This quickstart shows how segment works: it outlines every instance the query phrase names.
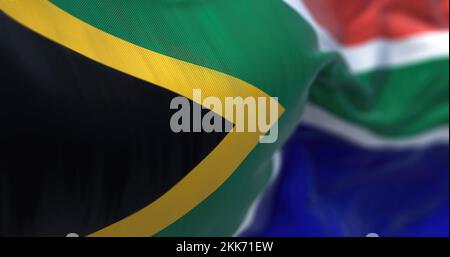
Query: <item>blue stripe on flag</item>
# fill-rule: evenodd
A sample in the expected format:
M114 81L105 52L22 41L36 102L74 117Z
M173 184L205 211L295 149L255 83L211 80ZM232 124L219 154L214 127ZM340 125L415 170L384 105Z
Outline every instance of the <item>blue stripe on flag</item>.
M448 144L431 146L418 150L365 149L349 143L337 137L306 126L300 126L283 150L283 162L280 176L260 205L252 227L241 235L248 236L364 236L370 233L376 233L382 236L449 236L449 177Z

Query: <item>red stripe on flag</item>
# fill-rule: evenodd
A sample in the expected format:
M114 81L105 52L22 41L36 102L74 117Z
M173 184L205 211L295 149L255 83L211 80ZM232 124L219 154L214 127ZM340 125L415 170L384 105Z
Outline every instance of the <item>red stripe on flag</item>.
M378 38L398 39L424 32L440 30L449 28L449 0L304 0L304 2L317 22L329 32L340 43L348 45L361 43Z

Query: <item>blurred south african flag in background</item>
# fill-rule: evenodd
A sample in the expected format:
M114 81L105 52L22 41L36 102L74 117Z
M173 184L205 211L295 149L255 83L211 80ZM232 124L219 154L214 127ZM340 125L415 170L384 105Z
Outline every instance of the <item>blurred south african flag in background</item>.
M301 124L286 145L278 158L280 175L269 190L258 210L262 215L251 218L242 228L247 235L282 236L362 236L373 233L383 236L449 236L449 163L448 154L449 132L448 124L449 52L449 1L445 0L285 0L288 4L308 21L317 33L320 50L337 53L342 56L350 71L351 81L339 70L332 70L312 86L310 96Z

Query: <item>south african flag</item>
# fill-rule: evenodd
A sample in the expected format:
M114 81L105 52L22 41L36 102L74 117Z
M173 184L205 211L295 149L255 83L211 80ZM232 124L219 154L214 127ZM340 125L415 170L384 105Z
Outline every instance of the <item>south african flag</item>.
M291 208L292 202L280 197L265 199L263 192L291 191L289 195L310 196L325 209L341 210L333 196L346 197L346 181L352 186L374 185L361 173L355 181L352 176L355 165L366 171L376 168L377 161L356 164L345 159L347 142L361 147L348 156L373 155L373 148L386 155L389 163L437 144L438 167L431 178L418 171L414 178L426 180L439 196L446 191L447 197L436 198L433 194L423 198L423 205L431 199L437 199L435 204L427 209L440 208L446 198L448 215L448 157L442 157L448 150L448 1L282 0L134 0L12 0L0 0L0 34L2 78L0 89L0 236L64 236L72 232L82 236L214 236L280 234L295 234L299 231L321 231L316 227L303 226L304 217L291 210L281 215L282 225L276 220L278 212ZM260 132L218 132L174 133L170 128L171 100L180 96L188 98L191 105L209 110L192 96L193 89L201 89L203 97L277 97L279 137L274 144L260 144ZM318 168L319 180L298 179L297 172L283 171L288 160L302 161ZM311 199L300 196L302 211L312 210L317 214L321 209L308 209ZM408 166L394 169L390 182L401 175ZM303 146L305 136L311 144L306 146L309 152L299 153L296 147ZM347 235L355 235L364 230L351 230ZM230 122L226 117L214 114L225 123ZM314 193L295 191L312 188ZM299 123L308 125L304 132Z

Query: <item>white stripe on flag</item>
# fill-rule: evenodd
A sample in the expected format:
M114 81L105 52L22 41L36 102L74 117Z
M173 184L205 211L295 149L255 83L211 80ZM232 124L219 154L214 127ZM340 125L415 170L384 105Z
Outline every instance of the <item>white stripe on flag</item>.
M401 139L389 138L380 137L367 129L351 123L347 122L328 112L316 105L311 103L308 103L303 114L301 124L310 125L329 133L339 136L355 144L363 147L372 149L389 147L388 148L402 149L407 148L421 148L435 144L449 144L449 125L429 130L424 133Z
M344 47L337 49L328 49L329 51L336 50L344 57L352 72L359 73L385 67L397 67L407 64L411 64L432 59L441 58L448 58L449 52L449 31L435 31L421 34L398 40L391 40L379 39L371 41L368 43L350 47Z

